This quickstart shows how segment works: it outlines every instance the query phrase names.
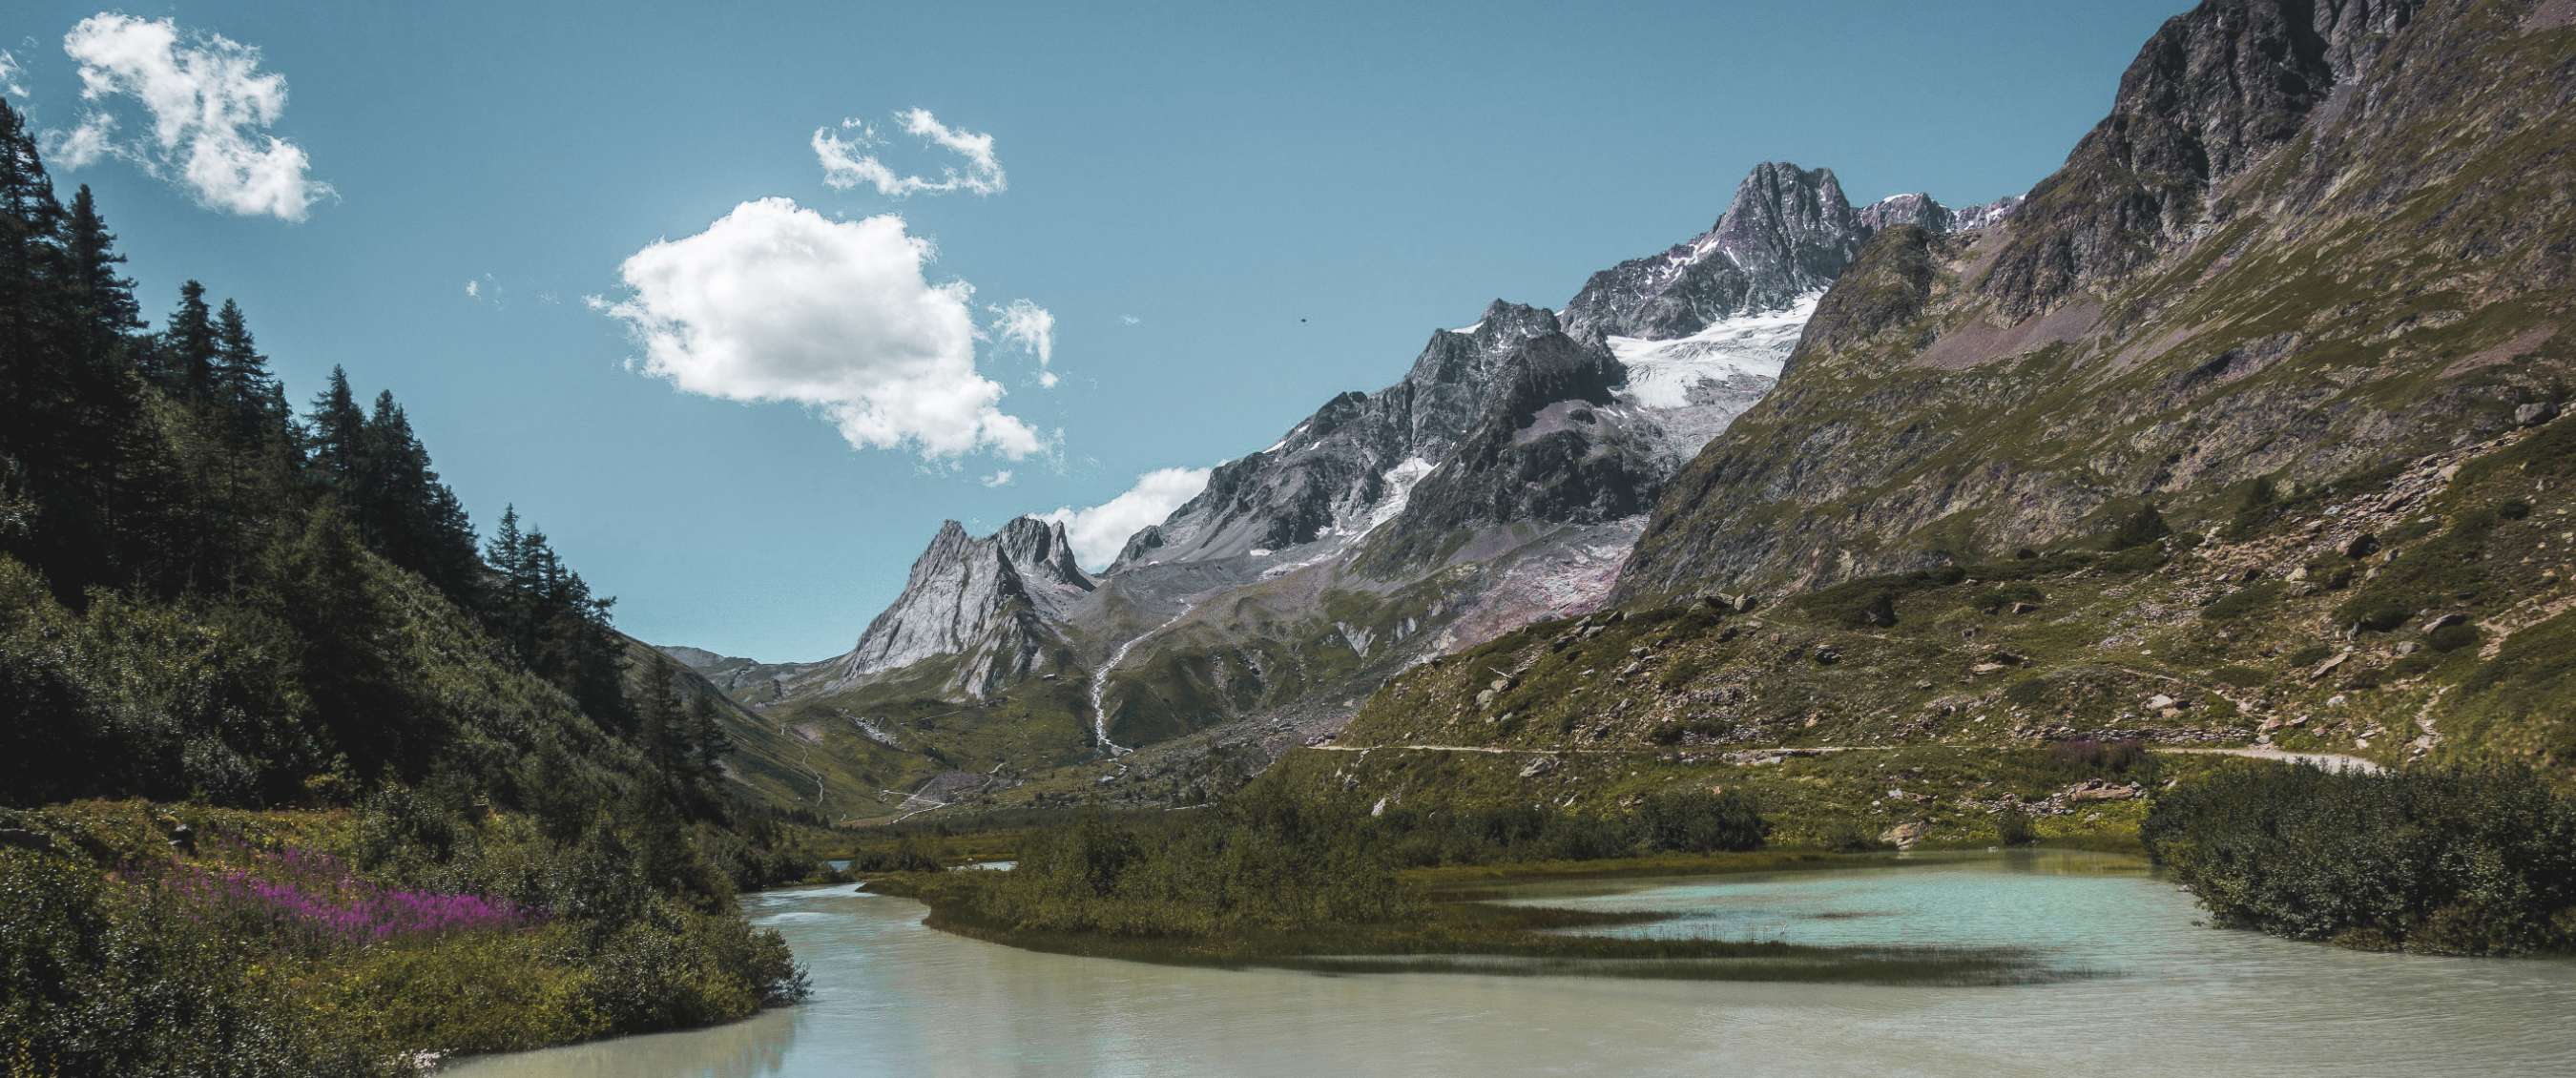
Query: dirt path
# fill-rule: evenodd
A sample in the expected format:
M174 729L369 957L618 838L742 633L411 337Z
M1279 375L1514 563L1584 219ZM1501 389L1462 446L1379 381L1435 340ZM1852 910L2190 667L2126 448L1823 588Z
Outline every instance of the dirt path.
M2368 759L2341 754L2293 752L2266 746L2200 748L2192 747L2151 747L2151 751L2168 754L2187 755L2224 755L2294 764L2307 764L2331 772L2363 774L2377 774L2387 770L2384 766Z
M2299 753L2263 746L2219 747L2148 746L2151 752L2176 755L2224 755L2316 766L2329 771L2375 774L2385 770L2381 764L2359 757L2322 753ZM1370 746L1320 745L1306 746L1321 751L1364 753L1374 751L1418 751L1472 753L1496 755L1664 755L1677 750L1666 748L1594 749L1531 749L1476 746L1420 744L1395 744ZM1910 746L1871 745L1863 746L1806 746L1727 749L1729 755L1778 754L1788 756L1896 750Z

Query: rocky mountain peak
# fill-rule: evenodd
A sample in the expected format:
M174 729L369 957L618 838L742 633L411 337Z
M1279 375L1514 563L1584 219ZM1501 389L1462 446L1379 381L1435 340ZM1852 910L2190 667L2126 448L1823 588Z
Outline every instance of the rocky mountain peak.
M1755 271L1757 294L1776 303L1824 287L1842 270L1866 234L1830 168L1805 169L1782 161L1759 164L1739 185L1729 208L1714 229L1718 249L1739 265Z
M1935 233L1949 230L1954 219L1954 213L1924 193L1908 193L1891 196L1858 211L1859 220L1874 233L1895 225L1911 225Z
M1787 162L1767 162L1755 167L1736 187L1728 208L1709 231L1658 254L1632 259L1593 275L1566 308L1563 321L1569 335L1596 343L1613 336L1660 340L1685 337L1729 317L1788 308L1830 284L1875 228L1849 202L1831 169L1807 169Z
M1036 585L1091 591L1095 584L1077 563L1062 522L1022 516L1009 521L994 537L1000 556L1026 581Z
M1061 524L1024 516L1012 520L990 537L975 538L956 520L945 521L914 564L902 594L868 626L853 650L835 662L830 687L843 687L873 674L898 669L940 656L961 655L975 660L959 686L971 696L980 696L1000 680L1024 672L1037 653L1029 619L1058 619L1096 585L1075 561ZM1009 643L997 652L997 638Z

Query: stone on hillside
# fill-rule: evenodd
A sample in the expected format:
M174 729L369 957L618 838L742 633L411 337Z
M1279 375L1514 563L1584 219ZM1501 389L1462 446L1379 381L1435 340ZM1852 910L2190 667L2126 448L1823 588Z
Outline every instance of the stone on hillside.
M2518 426L2537 426L2551 421L2559 414L2559 406L2553 402L2536 402L2518 406L2514 413L2514 420Z
M2341 548L2341 552L2345 557L2353 559L2366 558L2380 549L2379 539L2372 533L2364 532L2347 541Z
M2442 629L2463 624L2468 620L2465 614L2458 612L2450 612L2438 616L2425 622L2421 628L2421 632L2429 634Z

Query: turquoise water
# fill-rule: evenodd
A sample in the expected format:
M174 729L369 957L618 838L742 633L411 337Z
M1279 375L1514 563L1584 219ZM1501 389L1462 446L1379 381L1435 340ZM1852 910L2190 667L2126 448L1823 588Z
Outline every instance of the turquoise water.
M2192 899L2129 860L2095 855L2017 853L1913 859L1903 867L1525 888L1517 900L1578 907L1677 910L1675 919L1619 931L1797 942L2030 946L2053 964L2102 976L2019 988L1926 988L1420 974L1344 976L1168 967L1030 953L925 930L920 904L839 886L766 893L745 900L754 921L781 930L813 972L814 1000L722 1028L460 1062L447 1072L464 1078L1057 1074L1176 1075L1490 1074L2273 1075L2576 1074L2576 963L2370 955L2197 926Z

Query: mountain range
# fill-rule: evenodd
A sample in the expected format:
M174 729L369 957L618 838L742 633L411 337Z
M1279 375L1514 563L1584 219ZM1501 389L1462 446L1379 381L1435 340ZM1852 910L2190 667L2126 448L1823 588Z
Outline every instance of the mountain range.
M1771 390L1820 297L1872 238L1888 228L1981 229L2009 216L2018 199L1953 210L1919 193L1854 208L1831 170L1767 162L1744 177L1712 227L1670 248L1595 273L1561 312L1496 299L1468 326L1433 331L1400 380L1376 392L1339 393L1269 446L1216 467L1202 493L1135 535L1096 578L1075 563L1061 526L1022 516L982 539L948 521L914 564L903 593L870 623L850 652L818 664L774 666L679 647L665 650L788 727L887 744L855 723L893 732L935 713L947 732L916 731L915 745L957 754L916 766L953 771L1069 763L1217 726L1279 746L1336 727L1377 682L1407 666L1543 618L1585 612L1603 599L1665 485L1717 434ZM1032 758L989 758L994 723L1014 724L1044 747Z
M887 781L1073 796L1057 771L1169 798L1220 787L1320 739L1562 750L1570 739L1786 747L1828 736L2005 745L2148 724L2154 737L2421 756L2504 750L2563 760L2528 703L2486 703L2515 717L2440 726L2441 711L2487 697L2523 644L2561 632L2572 568L2553 565L2564 509L2546 426L2568 398L2576 201L2568 193L2576 59L2567 4L2476 0L2211 0L2162 26L2124 73L2108 116L2026 195L1957 209L1916 194L1853 207L1831 171L1773 162L1752 170L1707 232L1595 273L1560 310L1495 301L1472 324L1433 332L1402 377L1381 391L1338 394L1268 447L1218 466L1202 493L1132 538L1104 573L1084 573L1049 526L1024 517L981 541L945 526L900 597L841 659L765 676L760 712L796 728L907 746ZM1759 657L1693 646L1677 671L1607 618L1705 608L1723 619L1769 601ZM1537 700L1524 687L1550 656L1618 673L1615 696L1533 727L1579 689ZM1981 729L1936 731L1921 709L2004 719ZM1909 673L1915 663L1980 671L1958 686ZM1965 604L1936 630L1907 604ZM1907 660L1877 654L1894 639L1927 632ZM2472 664L2456 655L2463 623L2485 641ZM1989 625L1994 610L2041 616L2032 626Z

